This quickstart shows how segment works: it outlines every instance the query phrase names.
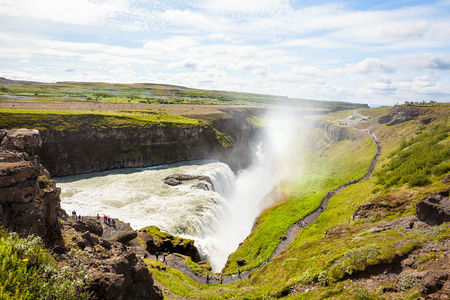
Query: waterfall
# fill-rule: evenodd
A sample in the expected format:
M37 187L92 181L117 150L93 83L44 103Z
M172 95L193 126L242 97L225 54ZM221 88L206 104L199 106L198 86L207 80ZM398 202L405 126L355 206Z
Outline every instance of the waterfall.
M99 214L117 218L128 223L136 230L151 225L156 225L163 231L186 238L193 239L202 257L210 262L214 272L220 271L228 257L249 234L255 219L263 210L273 204L271 199L266 197L292 164L289 159L292 154L293 128L287 118L273 118L273 120L263 142L253 143L253 164L247 169L240 172L236 176L226 164L211 160L193 161L148 168L114 170L89 174L55 178L61 190L61 207L67 211L75 210L78 214L92 216ZM164 178L175 173L210 176L213 190L192 189L198 181L189 181L177 186L169 186L163 183ZM296 144L302 138L297 136Z
M113 170L88 174L54 178L61 189L61 207L67 211L75 210L78 214L94 216L98 214L117 218L128 223L136 230L154 224L169 233L194 240L204 259L210 259L209 254L211 235L216 229L220 227L219 222L224 219L230 210L229 204L225 197L234 190L235 175L228 165L213 160L193 161L148 168ZM204 175L210 177L212 184L209 191L191 188L198 180L189 181L177 186L169 186L163 183L163 178L176 173L181 173L189 175Z

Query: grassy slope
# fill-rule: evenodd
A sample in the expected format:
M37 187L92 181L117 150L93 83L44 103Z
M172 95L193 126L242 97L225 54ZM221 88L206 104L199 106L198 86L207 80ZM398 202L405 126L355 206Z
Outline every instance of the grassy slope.
M381 262L390 262L397 255L410 252L418 245L431 240L439 241L450 238L450 227L446 224L427 230L420 230L413 232L404 232L402 228L378 232L374 230L379 222L414 214L416 203L432 193L443 190L446 186L442 181L443 175L431 178L431 184L423 187L415 187L399 186L386 189L376 183L377 173L391 159L390 154L396 151L403 139L409 139L419 133L415 130L420 125L418 120L408 122L390 127L380 126L374 121L364 124L376 133L384 149L373 178L348 187L342 192L331 198L327 210L321 214L316 222L302 231L288 249L273 260L253 273L252 278L228 286L200 288L184 280L182 275L180 280L175 279L171 280L172 291L187 296L203 299L232 298L237 295L241 298L255 299L260 298L277 298L303 286L310 286L312 291L290 296L296 299L384 299L381 294L370 293L363 288L357 287L345 288L351 285L344 277ZM336 174L328 175L337 171L333 164L343 163L344 169L351 158L343 157L341 151L353 153L358 158L366 155L361 153L367 145L361 144L351 151L343 142L323 152L312 155L310 162L314 157L327 162L326 167L316 168L317 178L323 183L316 186L328 191L327 179L335 178L336 182L351 175L358 177L359 169L353 167L344 172L341 165L342 175ZM384 214L377 224L371 219L353 222L351 216L358 206L371 200L388 196L402 198L407 197L407 205L401 210ZM287 202L266 211L263 215L279 215L270 220L276 222L285 218L282 206L297 202L294 197ZM436 123L448 124L449 119L448 107L441 107ZM372 119L387 112L386 107L363 112L366 115L371 115ZM167 272L151 269L158 280L166 280L172 270ZM417 290L413 289L402 294L405 299L416 296ZM400 248L396 248L393 244L405 240L410 241ZM324 238L325 231L335 233ZM246 241L247 248L254 247ZM428 128L422 128L420 132L426 132ZM353 150L360 151L357 156Z
M345 141L331 145L326 151L321 152L311 148L306 157L293 157L301 160L303 164L293 178L294 184L283 187L286 197L283 202L262 213L258 221L258 225L251 234L235 252L231 254L225 273L236 273L238 267L236 262L237 258L243 258L249 263L240 269L251 269L265 261L272 253L278 244L279 238L285 234L290 225L294 223L317 208L328 191L336 189L350 180L362 177L366 171L375 153L375 148L372 144L372 140L368 137L357 142ZM316 145L320 143L324 132L312 131L309 143ZM292 165L298 165L300 161L292 161Z

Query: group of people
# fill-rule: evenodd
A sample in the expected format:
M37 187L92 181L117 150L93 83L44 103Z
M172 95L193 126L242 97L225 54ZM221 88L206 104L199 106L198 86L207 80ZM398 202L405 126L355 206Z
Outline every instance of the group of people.
M116 228L116 223L114 218L111 218L105 215L103 216L103 220L105 224L113 227ZM99 214L97 214L97 218L99 221L100 217Z
M301 227L305 227L307 224L304 219L304 216L302 219L297 221L297 225L299 225Z
M72 212L72 218L78 221L81 221L82 220L82 216L80 215L77 216L76 212L74 209Z
M211 280L215 280L220 282L220 284L223 284L223 277L221 273L219 276L210 276L208 273L206 276L206 283L209 284ZM239 278L241 278L240 275L241 273L239 269Z

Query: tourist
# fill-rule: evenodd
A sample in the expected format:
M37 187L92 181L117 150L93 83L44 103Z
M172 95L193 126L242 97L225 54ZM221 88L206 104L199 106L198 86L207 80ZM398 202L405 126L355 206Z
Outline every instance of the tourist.
M221 273L220 278L220 283L223 284L223 277Z
M241 271L242 270L238 269L238 277L241 278Z
M156 260L158 260L158 255L159 255L157 251L155 254Z
M209 284L209 278L210 280L209 275L210 274L207 274L206 279L206 283Z

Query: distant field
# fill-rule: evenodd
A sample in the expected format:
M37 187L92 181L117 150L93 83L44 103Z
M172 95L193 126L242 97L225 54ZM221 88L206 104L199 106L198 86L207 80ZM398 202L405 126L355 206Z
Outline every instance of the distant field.
M154 111L162 111L166 113L181 116L193 116L200 115L221 114L221 108L229 107L230 106L218 105L187 105L175 104L171 105L163 104L124 103L103 103L81 102L45 102L23 101L9 101L0 102L0 109L27 110L54 111L90 112L113 112L136 111L143 111L147 110Z
M206 105L210 106L221 105L279 106L286 106L300 108L328 110L332 111L345 109L368 108L367 104L359 104L335 101L323 101L259 94L210 90L202 90L170 85L145 83L133 84L94 83L72 82L43 83L16 81L0 78L0 102L33 102L52 103L59 102L72 104L75 102L101 104L113 103L118 104L183 105ZM198 109L198 113L202 113L203 109ZM181 111L176 107L174 111Z

